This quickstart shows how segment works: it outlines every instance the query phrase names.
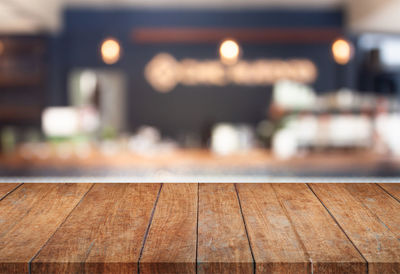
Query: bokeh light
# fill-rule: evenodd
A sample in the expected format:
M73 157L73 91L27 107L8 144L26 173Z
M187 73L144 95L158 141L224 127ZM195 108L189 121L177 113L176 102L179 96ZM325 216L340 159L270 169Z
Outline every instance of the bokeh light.
M110 38L111 39L107 39L102 43L101 48L101 53L104 63L109 64L113 64L117 62L120 58L120 54L121 50L120 45L117 40Z
M231 65L236 63L239 57L240 52L240 48L237 42L229 39L224 41L223 41L219 48L220 56L221 60L224 64Z
M352 44L348 41L340 38L340 39L335 40L333 44L332 45L332 53L335 61L339 64L344 65L348 63L351 59L353 54L353 48Z

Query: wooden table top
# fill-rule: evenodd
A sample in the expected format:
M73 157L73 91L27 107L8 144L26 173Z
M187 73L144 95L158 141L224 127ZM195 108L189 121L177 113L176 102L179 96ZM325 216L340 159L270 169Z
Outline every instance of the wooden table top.
M73 184L4 184L0 185L0 273L235 273L400 273L400 184L187 184L93 184L89 183Z

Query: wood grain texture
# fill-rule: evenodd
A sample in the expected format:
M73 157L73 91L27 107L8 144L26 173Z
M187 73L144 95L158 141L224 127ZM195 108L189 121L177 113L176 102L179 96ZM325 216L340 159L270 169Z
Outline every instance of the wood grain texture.
M389 193L400 202L400 183L380 183L379 185Z
M27 273L29 262L57 229L90 188L92 184L24 184L2 200L0 204L0 273Z
M277 197L275 192L270 184L238 184L237 187L242 208L256 265L256 273L310 273L311 269L311 265L303 244L297 235L295 229Z
M365 273L367 265L365 261L340 228L335 222L320 202L305 184L271 184L282 207L285 211L300 240L303 244L306 253L311 264L311 269L313 273Z
M245 228L236 192L233 184L199 184L199 205L198 228L198 248L197 267L198 273L253 273L254 262L253 261L249 244L246 234Z
M310 184L310 186L334 217L368 262L369 273L400 273L400 241L390 229L377 215L383 216L383 211L378 212L375 206L367 205L363 204L363 202L359 200L359 196L371 195L376 197L380 195L373 192L370 194L366 193L356 194L357 188L342 184ZM387 212L389 216L397 212ZM391 211L391 207L387 207L386 210ZM379 206L386 206L382 202Z
M161 184L22 184L0 200L0 273L63 273L138 273L193 273L254 273L309 273L366 273L368 264L368 273L400 273L400 203L395 199L399 184L308 184L254 184L231 184L164 184L160 190Z
M96 184L41 251L31 264L32 273L126 273L137 273L138 260L144 237L157 196L160 188L160 184Z
M371 213L375 215L377 219L386 225L389 230L395 234L398 239L400 239L400 203L375 184L369 184L362 183L358 184L342 184L345 188L351 195L359 200Z
M16 183L0 183L0 200L12 191L17 188L20 184Z
M198 184L183 184L164 184L163 185L151 225L140 261L140 273L196 273L197 213L198 191Z

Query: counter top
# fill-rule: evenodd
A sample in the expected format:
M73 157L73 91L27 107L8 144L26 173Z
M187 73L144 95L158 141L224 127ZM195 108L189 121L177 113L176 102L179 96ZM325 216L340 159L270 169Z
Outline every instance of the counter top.
M400 184L208 184L80 184L0 184L0 273L235 273L367 273L399 273L400 267Z
M348 176L365 177L400 176L400 159L371 153L367 151L316 152L302 155L288 160L277 159L270 151L261 149L223 156L214 154L208 150L196 149L180 149L169 152L142 155L136 154L125 151L121 151L106 155L97 150L93 150L87 157L79 157L73 154L63 158L52 155L44 157L33 157L29 158L16 154L0 157L0 176L7 177L88 177L109 178L113 177L128 178L141 178L146 181L156 180L161 181L170 178L201 178L211 177L215 178L242 177L264 178L279 177L339 177Z

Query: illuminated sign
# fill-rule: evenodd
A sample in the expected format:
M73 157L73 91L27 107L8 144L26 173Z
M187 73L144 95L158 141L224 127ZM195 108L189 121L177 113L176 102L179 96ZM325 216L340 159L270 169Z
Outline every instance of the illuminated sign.
M231 66L226 66L218 60L205 60L185 59L178 61L174 57L167 53L159 53L146 65L145 72L145 76L147 80L155 90L164 93L169 92L174 89L176 85L180 84L189 86L202 85L207 85L224 86L229 84L233 84L251 86L264 86L273 84L281 80L285 79L307 84L314 82L317 76L317 69L314 63L307 59L274 60L264 59L260 59L253 61L246 61L242 60Z

